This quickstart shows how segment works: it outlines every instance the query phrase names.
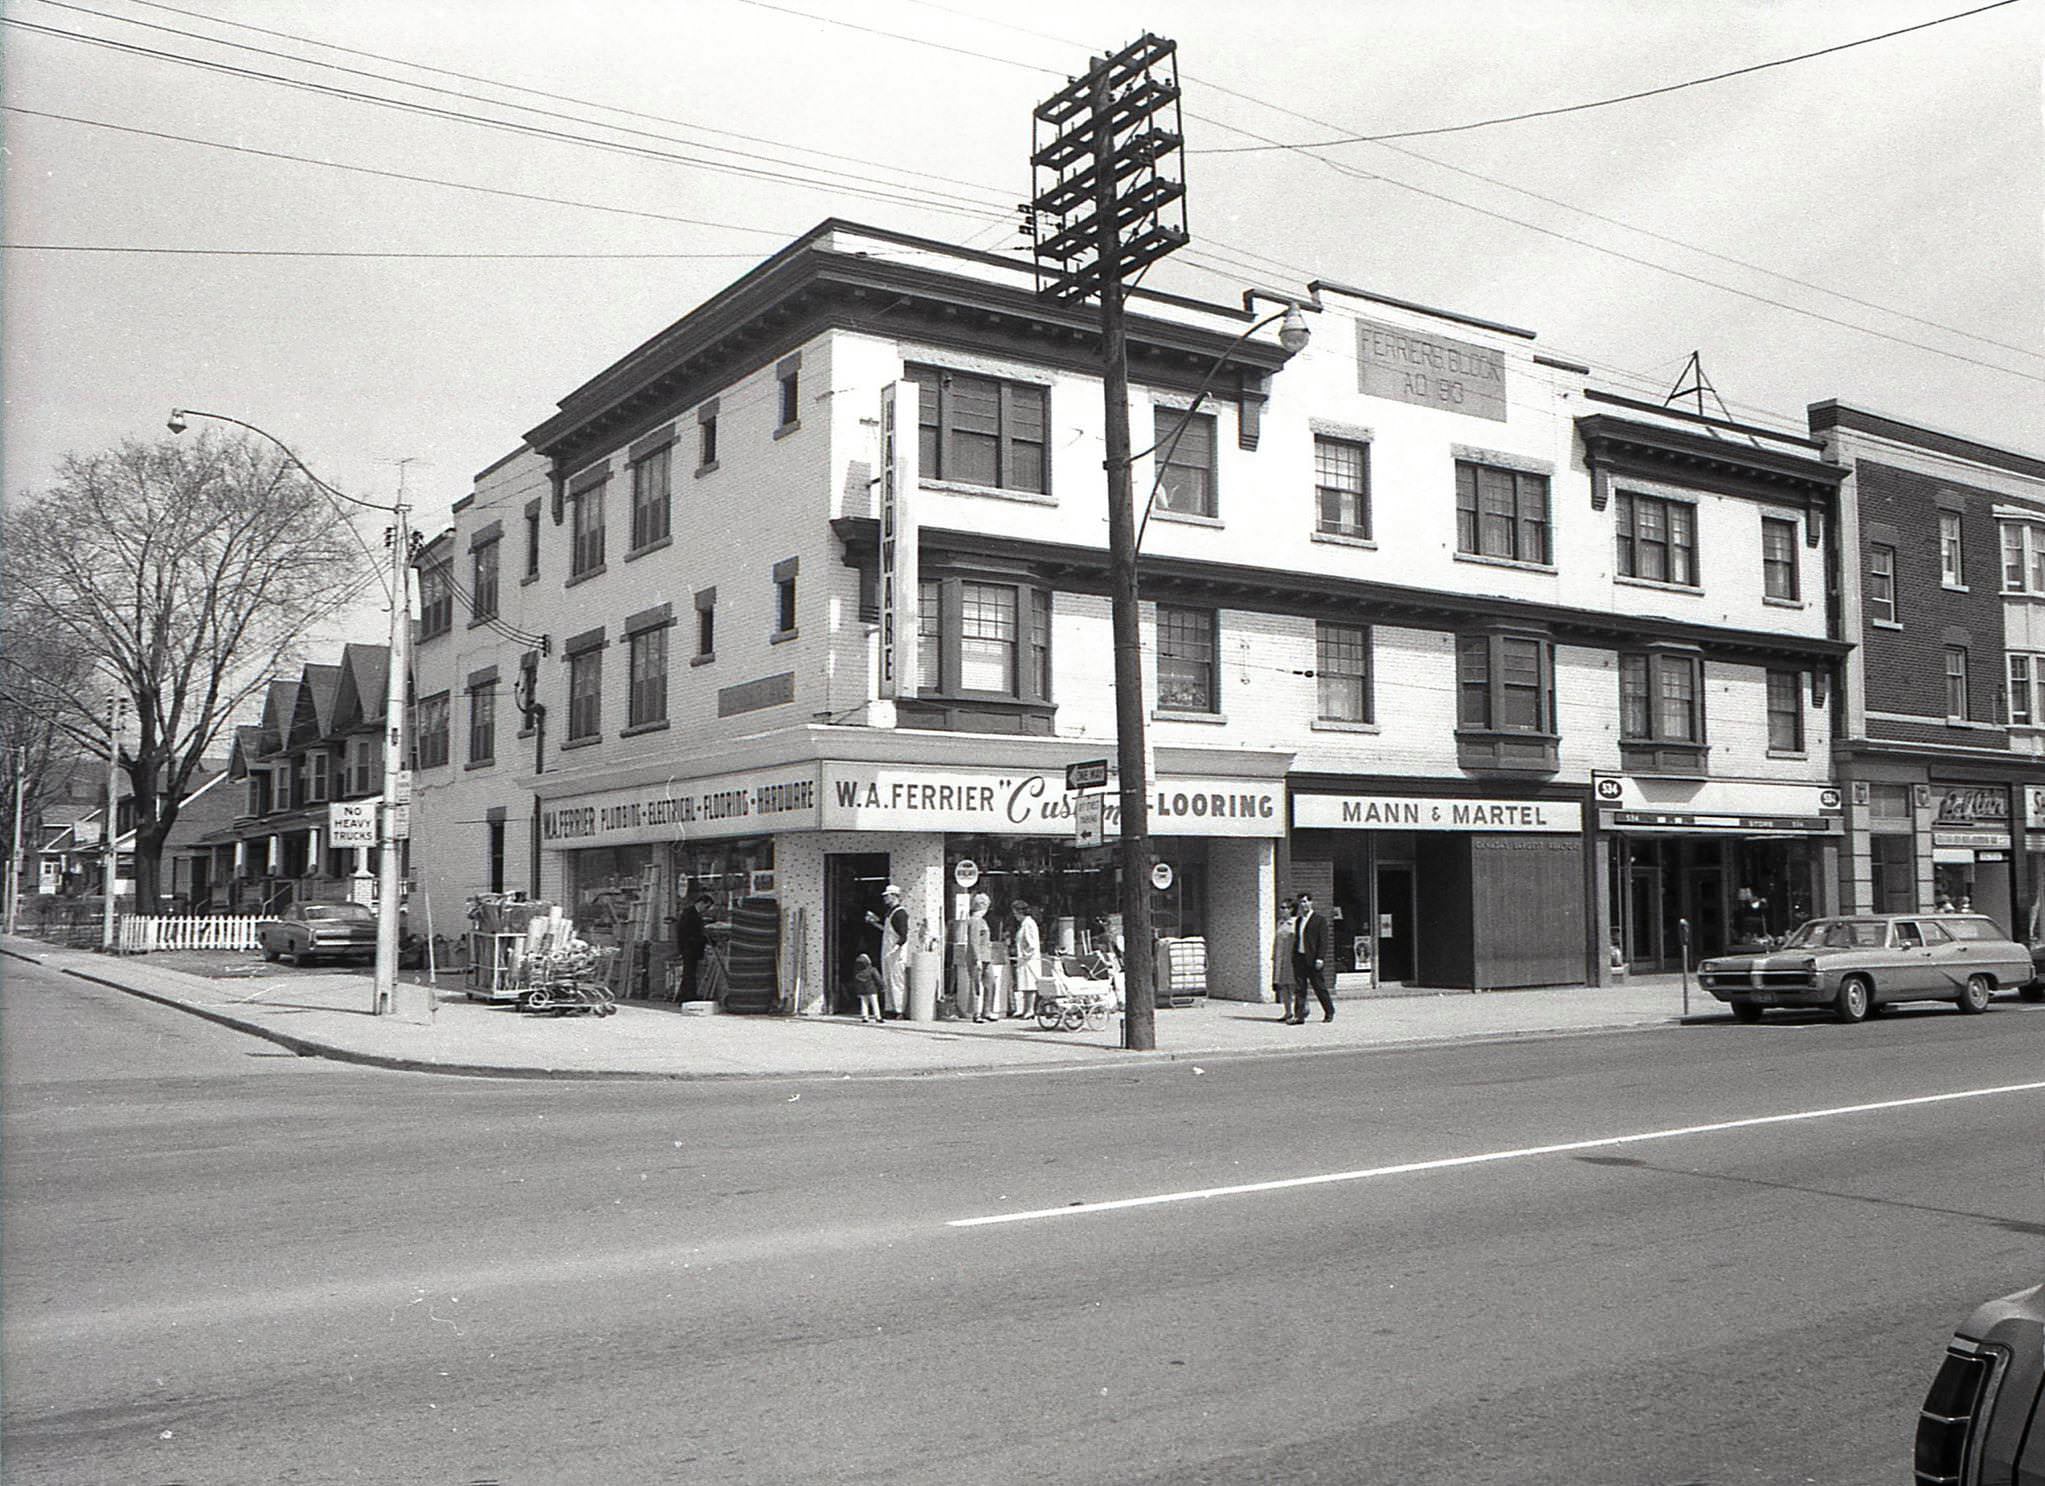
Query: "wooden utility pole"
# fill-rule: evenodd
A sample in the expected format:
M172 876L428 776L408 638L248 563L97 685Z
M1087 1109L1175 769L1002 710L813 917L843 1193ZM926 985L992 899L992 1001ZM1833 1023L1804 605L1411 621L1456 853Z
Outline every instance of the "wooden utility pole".
M5 931L9 936L16 932L21 884L24 828L23 815L25 804L25 750L18 745L14 751L13 813L11 850L7 883L7 899L5 917Z
M383 760L383 802L379 814L378 927L374 977L373 1013L380 1016L395 1013L400 944L401 849L409 832L410 792L403 787L405 751L407 689L410 661L410 541L407 504L402 489L393 509L389 652Z
M118 757L126 697L115 695L108 702L107 755L102 871L103 918L102 929L102 950L111 951L115 948L116 930L116 901L118 854L116 843L117 825Z

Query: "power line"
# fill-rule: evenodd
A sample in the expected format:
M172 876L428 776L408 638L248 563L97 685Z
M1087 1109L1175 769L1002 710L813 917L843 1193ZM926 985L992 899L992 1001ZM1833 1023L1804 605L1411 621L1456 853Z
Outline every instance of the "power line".
M128 0L132 4L209 21L216 24L349 55L356 56L500 89L709 134L723 136L907 176L977 189L991 189L958 178L785 141L781 141L668 116L433 65L401 57L349 47L310 36L252 25L152 0Z
M1358 134L1292 144L1275 143L1187 150L1189 154L1238 154L1290 148L1311 149L1358 143L1373 143L1457 133L1592 110L1659 96L1818 58L1956 21L2012 4L2018 0L1992 0L1989 4L1908 26L1811 51L1663 86L1591 101L1448 125L1378 134Z
M836 17L826 16L769 3L765 0L736 0L737 3L814 22L819 22L889 39L907 42L956 55L966 56L1053 77L1065 77L1064 73L1056 69L1027 63L1017 59L955 46L903 33L862 25Z
M0 250L109 254L209 256L244 258L448 260L471 261L486 260L631 260L654 259L757 259L757 253L653 252L428 252L204 248L138 245L101 245L21 243L0 243Z
M658 221L766 236L784 240L794 235L794 230L757 227L588 201L544 195L315 158L70 115L27 108L13 104L0 104L1 111L173 142L417 184L423 184L522 201L556 205Z
M397 99L336 85L286 76L40 24L0 14L0 25L210 72L429 117L503 131L525 137L570 144L717 173L833 191L978 221L1006 215L1008 211L952 205L921 195L843 185L806 175L772 171L698 158L621 141L599 139L512 120L490 118L416 101Z

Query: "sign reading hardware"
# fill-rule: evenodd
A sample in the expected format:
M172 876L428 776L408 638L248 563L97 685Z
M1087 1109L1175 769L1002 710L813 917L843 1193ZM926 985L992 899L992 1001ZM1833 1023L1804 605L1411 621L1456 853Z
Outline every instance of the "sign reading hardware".
M1444 798L1386 795L1295 794L1292 801L1294 827L1310 828L1509 832L1579 832L1582 828L1582 806L1571 801Z
M824 767L822 828L829 830L920 830L1063 836L1075 833L1077 801L1086 797L1066 792L1062 770L975 770L828 762ZM1271 838L1284 834L1282 781L1167 777L1156 782L1150 792L1150 828L1157 835ZM1104 831L1119 834L1119 799L1103 797Z
M1503 352L1487 347L1366 320L1357 321L1359 386L1360 392L1503 422L1508 418Z
M719 776L677 784L659 784L566 799L542 808L541 837L547 843L571 846L742 835L766 830L816 829L818 794L815 770L801 766L752 774Z
M885 701L916 696L920 683L917 658L919 579L919 538L910 496L918 481L918 439L915 422L919 393L917 384L900 380L882 389L881 434L879 607L881 632L879 694Z

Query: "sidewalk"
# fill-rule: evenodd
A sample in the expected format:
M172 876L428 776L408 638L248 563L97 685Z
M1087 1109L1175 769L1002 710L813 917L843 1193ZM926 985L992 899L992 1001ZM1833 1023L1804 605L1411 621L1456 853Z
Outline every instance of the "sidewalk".
M1341 1000L1335 1022L1284 1026L1277 1006L1220 1001L1157 1012L1157 1053L1133 1054L1120 1050L1118 1029L1057 1034L1020 1021L862 1024L852 1019L683 1014L669 1004L625 1003L609 1018L533 1016L509 1007L474 1003L446 984L436 993L430 1022L372 1016L368 977L267 966L246 977L211 979L151 964L149 956L120 958L8 937L0 952L208 1018L308 1055L391 1068L482 1076L671 1079L911 1075L1125 1066L1130 1062L1343 1050L1574 1033L1669 1024L1682 1019L1681 988L1676 977L1657 977L1615 987L1371 997ZM1692 1017L1719 1018L1725 1009L1693 986Z

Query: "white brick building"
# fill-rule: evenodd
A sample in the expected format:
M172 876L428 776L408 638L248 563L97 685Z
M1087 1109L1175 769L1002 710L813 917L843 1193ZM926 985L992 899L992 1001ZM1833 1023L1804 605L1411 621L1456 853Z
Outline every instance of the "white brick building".
M1586 389L1584 369L1534 353L1530 334L1323 283L1311 346L1290 358L1245 310L1145 294L1132 301L1132 420L1139 449L1180 432L1143 539L1144 638L1157 854L1174 872L1154 901L1162 934L1204 940L1213 995L1268 997L1271 927L1280 895L1308 887L1336 910L1345 985L1381 980L1454 987L1571 983L1604 975L1610 942L1640 966L1673 960L1676 918L1691 920L1701 950L1830 902L1838 828L1825 701L1842 645L1829 637L1824 551L1837 472L1806 442L1667 412ZM919 938L942 942L969 876L1004 909L1027 895L1053 943L1114 910L1113 850L1074 847L1063 765L1114 754L1101 387L1092 314L1040 304L1012 261L829 221L577 390L476 486L430 557L461 591L422 625L416 871L443 917L485 886L523 887L601 921L620 890L650 881L659 917L692 882L780 932L780 990L835 987L856 950L878 947L862 919L886 879L905 888ZM883 399L899 398L897 560L882 558ZM883 684L882 568L899 587L899 688ZM1162 456L1146 452L1135 468L1139 502ZM1737 910L1742 887L1770 906Z

